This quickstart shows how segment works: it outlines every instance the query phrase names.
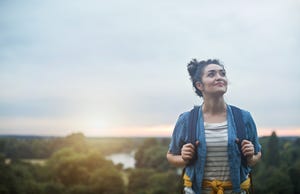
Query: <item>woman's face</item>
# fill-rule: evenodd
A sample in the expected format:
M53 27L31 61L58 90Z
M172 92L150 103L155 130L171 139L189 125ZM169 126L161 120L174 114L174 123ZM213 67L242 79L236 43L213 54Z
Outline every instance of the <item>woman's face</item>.
M202 83L198 82L197 84L197 88L202 92L203 96L208 95L222 95L227 91L227 87L228 81L226 75L226 73L223 67L219 65L215 64L209 64L204 68L202 78L201 76Z

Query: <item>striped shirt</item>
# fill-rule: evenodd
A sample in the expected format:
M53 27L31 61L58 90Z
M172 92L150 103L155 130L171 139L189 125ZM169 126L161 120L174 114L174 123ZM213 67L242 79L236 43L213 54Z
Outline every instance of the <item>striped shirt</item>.
M204 123L206 143L207 147L207 152L206 161L203 180L209 180L230 181L230 170L228 160L228 151L227 153L228 145L228 130L227 121L220 123ZM202 193L208 193L212 190L209 188L204 188ZM232 193L226 190L225 193Z

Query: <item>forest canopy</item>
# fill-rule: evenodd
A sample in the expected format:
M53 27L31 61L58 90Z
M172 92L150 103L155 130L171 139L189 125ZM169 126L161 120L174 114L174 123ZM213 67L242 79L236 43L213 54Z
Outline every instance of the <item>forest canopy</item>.
M55 193L70 194L90 194L95 193L106 194L110 193L117 194L165 194L180 193L182 185L180 170L169 165L166 159L166 154L170 140L169 138L90 138L86 137L81 133L77 133L62 137L39 137L17 136L0 136L0 194L51 194ZM253 177L255 193L300 193L300 137L294 137L286 138L278 137L274 131L270 136L259 138L263 148L263 156L262 161L253 169ZM105 156L115 153L129 153L134 151L135 167L124 169L123 164L115 164Z

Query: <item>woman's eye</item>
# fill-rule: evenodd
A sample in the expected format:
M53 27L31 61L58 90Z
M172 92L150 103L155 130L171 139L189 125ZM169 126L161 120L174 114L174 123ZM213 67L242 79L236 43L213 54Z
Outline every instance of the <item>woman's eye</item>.
M224 77L225 75L226 77L226 72L225 71L221 71L220 74L220 75Z
M210 72L209 74L208 72L208 77L213 77L215 74L215 72Z

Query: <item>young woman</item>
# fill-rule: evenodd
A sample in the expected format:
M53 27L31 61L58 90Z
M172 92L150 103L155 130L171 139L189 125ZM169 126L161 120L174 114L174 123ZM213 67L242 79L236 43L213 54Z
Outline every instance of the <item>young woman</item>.
M180 115L175 126L167 155L167 158L170 163L178 167L185 167L184 182L185 189L184 190L186 194L226 193L248 193L250 185L249 174L251 170L251 166L255 165L261 158L261 146L258 141L257 130L254 121L249 112L242 110L242 118L245 124L246 139L241 142L237 137L235 125L231 106L227 105L224 99L224 95L227 90L228 81L226 76L226 72L223 65L217 60L198 61L194 59L187 66L190 77L197 95L203 98L203 102L199 110L196 131L196 142L192 143L188 143L188 129L190 112L186 112ZM241 164L241 154L246 157L246 165ZM194 162L190 163L195 154L197 156ZM241 148L237 145L241 143Z

